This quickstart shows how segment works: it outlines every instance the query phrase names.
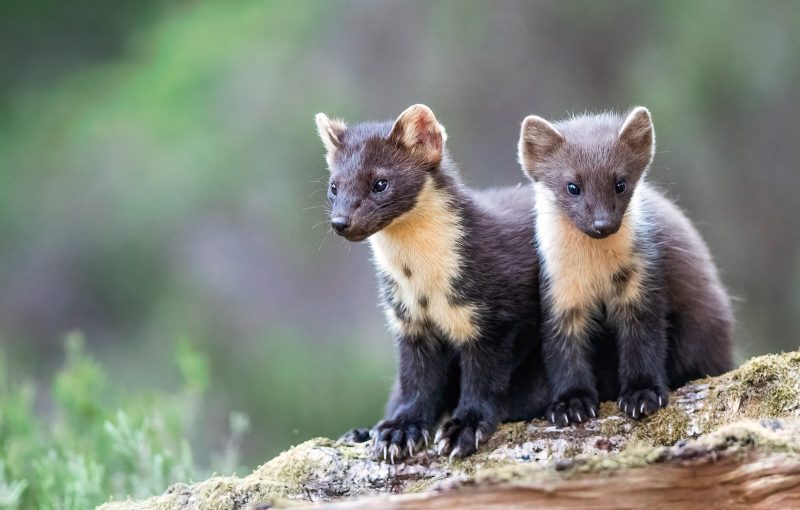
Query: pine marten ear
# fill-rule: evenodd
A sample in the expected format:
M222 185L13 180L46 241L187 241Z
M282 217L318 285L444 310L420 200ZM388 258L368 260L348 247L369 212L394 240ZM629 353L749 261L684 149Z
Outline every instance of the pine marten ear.
M655 149L655 141L654 130L650 112L645 107L639 106L632 110L624 122L619 132L618 137L620 141L632 150L637 160L645 168L652 160Z
M342 147L342 137L347 128L346 124L340 120L330 119L323 113L318 113L315 117L318 133L327 151L326 159L330 165L336 151Z
M564 138L551 123L539 116L531 115L523 120L518 148L518 157L523 170L532 180L536 180L539 176L542 161L556 151L564 142Z
M438 164L441 160L446 138L446 133L442 125L438 123L431 109L421 103L410 107L400 114L393 126L388 139L408 149L416 156L420 157L430 164Z

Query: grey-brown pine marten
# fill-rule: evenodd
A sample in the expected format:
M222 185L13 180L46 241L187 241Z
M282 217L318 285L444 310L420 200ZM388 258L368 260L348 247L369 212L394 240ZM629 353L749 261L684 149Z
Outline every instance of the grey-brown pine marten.
M707 246L682 211L643 178L654 156L655 138L650 112L639 106L625 116L610 113L582 116L552 124L538 116L529 116L523 122L519 144L519 160L527 176L533 181L543 314L543 353L553 396L545 415L556 425L580 422L597 415L598 399L616 399L620 408L634 419L649 415L668 403L668 390L702 376L719 374L732 368L732 315L730 299L719 278Z
M328 196L331 206L331 224L336 233L351 241L369 240L388 321L396 340L399 372L382 420L368 434L356 428L348 437L361 441L373 436L375 456L394 461L411 455L446 416L435 437L439 453L462 457L472 453L491 436L499 422L507 420L528 420L542 415L550 397L541 365L538 313L538 265L534 243L533 196L523 187L476 192L463 185L445 147L446 133L429 108L418 104L405 110L394 122L369 122L352 125L317 114L317 128L327 150L330 179Z

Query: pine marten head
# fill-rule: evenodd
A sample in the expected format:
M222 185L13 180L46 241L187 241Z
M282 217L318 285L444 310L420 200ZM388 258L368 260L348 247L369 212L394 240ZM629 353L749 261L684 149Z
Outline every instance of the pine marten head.
M378 123L370 122L348 126L342 121L329 119L324 113L317 114L316 121L319 134L327 150L326 160L330 169L328 196L331 206L331 226L336 233L352 241L360 241L388 226L395 219L413 208L417 197L431 174L437 170L443 157L446 135L444 129L437 121L432 111L426 105L414 105L407 109L393 122Z
M584 233L593 238L604 238L617 232L636 188L653 158L655 143L653 125L649 111L642 106L634 108L626 117L614 114L582 116L553 124L538 116L528 116L523 121L519 143L519 160L525 173L535 184L538 199L551 200L558 211L564 214Z

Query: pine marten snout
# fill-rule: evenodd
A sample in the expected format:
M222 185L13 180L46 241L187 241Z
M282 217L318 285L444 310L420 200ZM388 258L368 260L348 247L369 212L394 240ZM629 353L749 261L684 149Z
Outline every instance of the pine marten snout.
M733 321L730 302L707 247L684 213L643 179L655 151L655 137L650 112L639 106L625 116L610 113L582 116L553 124L535 115L523 121L519 143L519 159L526 175L534 182L537 251L541 262L541 283L544 317L543 352L553 396L546 416L559 426L596 416L599 399L618 398L619 407L635 419L652 413L668 403L668 390L694 378L722 373L732 367L731 333Z

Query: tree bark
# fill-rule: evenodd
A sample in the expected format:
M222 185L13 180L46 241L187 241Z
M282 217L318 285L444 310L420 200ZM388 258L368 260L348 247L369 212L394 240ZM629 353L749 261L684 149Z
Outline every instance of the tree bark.
M800 508L800 350L790 353L757 357L730 373L690 383L673 394L668 408L637 422L621 415L612 403L603 403L599 418L577 426L556 428L542 421L505 424L474 456L461 460L442 459L430 449L399 465L371 459L367 445L345 444L322 438L307 441L279 455L244 478L218 477L196 484L174 484L165 494L145 500L104 504L102 510L165 509L229 509L281 508L309 502L323 503L320 508L343 509L492 508L741 508Z

